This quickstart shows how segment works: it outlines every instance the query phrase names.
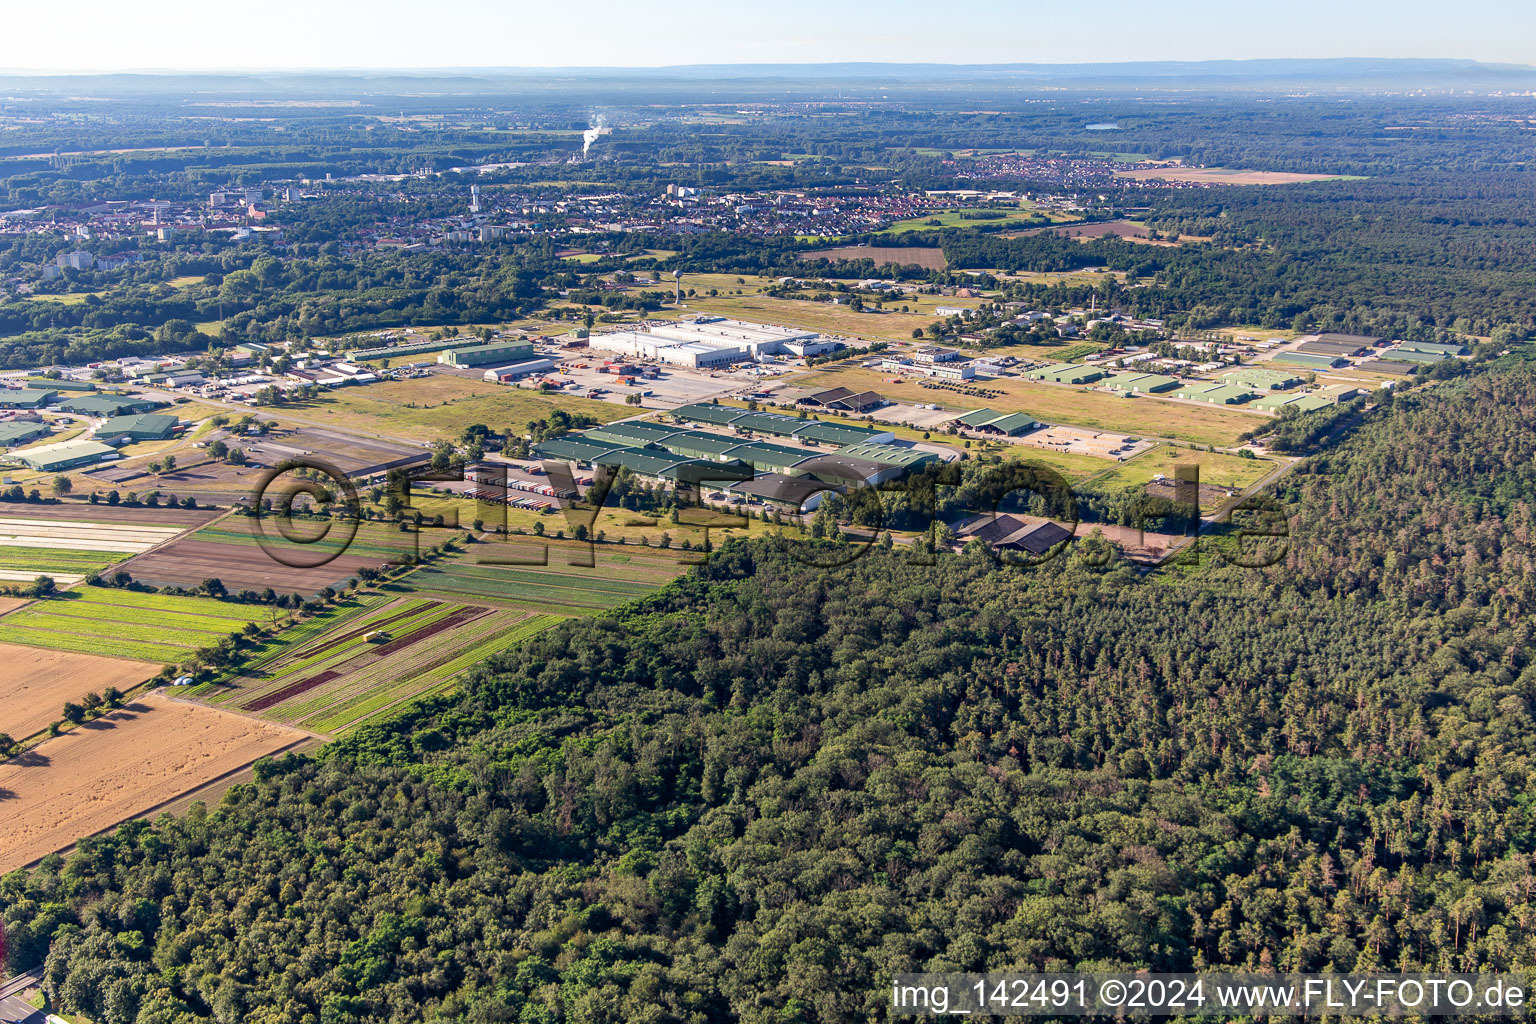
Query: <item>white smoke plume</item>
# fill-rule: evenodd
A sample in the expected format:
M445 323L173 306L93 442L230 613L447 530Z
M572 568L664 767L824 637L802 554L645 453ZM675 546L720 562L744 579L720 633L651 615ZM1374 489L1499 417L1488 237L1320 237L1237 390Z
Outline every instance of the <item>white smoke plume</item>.
M601 135L609 133L610 130L606 124L606 118L600 114L593 119L590 127L583 132L583 141L582 158L586 158L592 145Z

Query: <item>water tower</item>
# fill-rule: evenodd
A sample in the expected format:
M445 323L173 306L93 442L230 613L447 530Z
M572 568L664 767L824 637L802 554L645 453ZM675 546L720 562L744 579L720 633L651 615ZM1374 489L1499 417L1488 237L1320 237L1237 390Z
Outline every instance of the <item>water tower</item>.
M675 283L675 303L680 305L681 301L681 292L680 283L682 274L680 269L673 271Z

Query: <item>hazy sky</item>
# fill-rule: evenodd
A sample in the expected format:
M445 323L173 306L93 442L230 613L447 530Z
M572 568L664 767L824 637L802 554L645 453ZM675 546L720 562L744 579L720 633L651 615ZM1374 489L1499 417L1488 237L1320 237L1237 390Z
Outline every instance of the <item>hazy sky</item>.
M1452 57L1536 65L1536 4L1528 0L1288 0L1133 0L971 0L965 3L907 0L781 0L748 4L726 0L664 0L660 2L481 0L263 0L259 3L211 3L206 0L70 0L66 3L10 0L0 21L0 68L39 70L576 66L643 66L740 62L923 61L946 63L1056 62L1277 57Z

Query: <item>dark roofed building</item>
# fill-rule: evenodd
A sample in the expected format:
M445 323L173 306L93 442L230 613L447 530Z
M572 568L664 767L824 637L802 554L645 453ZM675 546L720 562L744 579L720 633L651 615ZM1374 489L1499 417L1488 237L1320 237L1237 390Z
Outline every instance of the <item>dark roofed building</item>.
M967 539L977 539L990 546L994 546L1012 536L1030 528L1030 524L1011 515L1002 514L961 531L961 535Z
M1402 361L1386 360L1368 360L1359 364L1359 369L1367 371L1386 374L1407 376L1416 373L1419 368L1417 364Z
M1053 522L1048 521L1022 534L1011 537L995 546L999 548L1024 551L1034 555L1042 555L1052 548L1073 536L1072 532Z
M852 390L845 387L838 387L831 389L812 393L797 399L797 404L821 406L829 402L848 397L854 394Z
M847 395L824 403L827 408L837 410L860 413L880 408L888 404L887 400L877 393L872 391L866 391L860 393Z
M807 502L817 495L828 493L843 493L847 487L802 476L786 476L781 474L771 473L731 486L731 491L757 497L768 503L784 506L799 512Z
M1370 348L1380 346L1384 339L1380 337L1354 334L1331 332L1320 334L1318 340L1331 343L1351 345L1361 348Z
M830 454L810 459L795 466L796 475L809 475L825 481L855 487L881 483L901 476L904 471L901 467L859 458Z
M1370 347L1346 343L1342 343L1318 340L1303 343L1297 346L1296 351L1311 354L1351 357L1363 356L1370 351Z

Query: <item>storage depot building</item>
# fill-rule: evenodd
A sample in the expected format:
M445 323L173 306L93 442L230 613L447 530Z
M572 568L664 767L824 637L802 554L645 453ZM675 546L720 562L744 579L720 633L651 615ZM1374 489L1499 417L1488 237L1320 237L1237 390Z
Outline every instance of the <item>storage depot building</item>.
M126 437L133 441L156 440L165 440L171 438L179 423L178 417L168 415L145 414L113 417L105 421L95 432L97 437L104 438Z
M1105 372L1097 368L1080 364L1060 363L1034 370L1026 374L1027 379L1069 384L1087 384L1107 376Z
M981 409L966 414L958 418L956 422L979 432L1001 434L1007 436L1016 436L1033 431L1045 425L1025 413L1003 413L990 409Z
M109 445L89 440L76 440L13 452L9 457L31 469L44 472L58 472L92 464L117 455L117 450Z
M148 412L160 407L163 403L143 398L137 398L126 396L94 395L67 399L58 406L62 411L91 416L96 416L109 418Z
M58 395L56 391L27 388L20 389L0 388L0 408L33 410L43 408Z
M469 367L511 364L531 359L536 352L531 342L500 342L473 346L442 352L437 359L439 363L460 367Z
M0 447L12 447L30 442L48 434L50 428L46 423L26 421L11 421L9 422L0 422Z

